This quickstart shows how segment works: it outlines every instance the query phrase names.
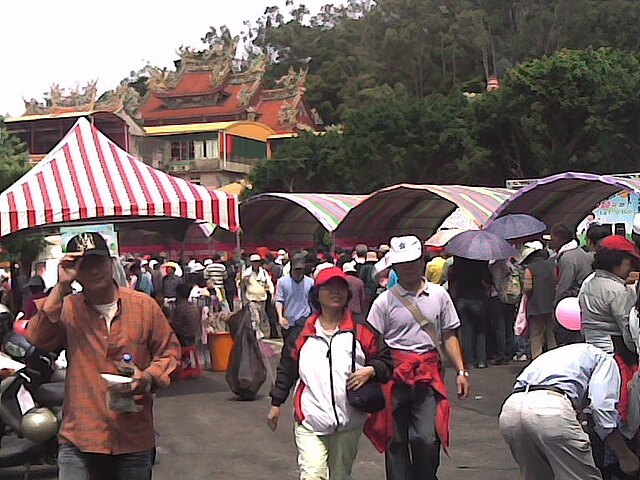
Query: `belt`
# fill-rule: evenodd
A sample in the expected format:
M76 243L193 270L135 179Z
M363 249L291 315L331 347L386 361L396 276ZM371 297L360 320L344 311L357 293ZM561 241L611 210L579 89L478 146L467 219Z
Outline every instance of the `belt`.
M512 393L518 393L534 391L548 391L557 393L568 397L567 393L561 389L557 387L549 385L531 385L524 387L518 387L513 389Z

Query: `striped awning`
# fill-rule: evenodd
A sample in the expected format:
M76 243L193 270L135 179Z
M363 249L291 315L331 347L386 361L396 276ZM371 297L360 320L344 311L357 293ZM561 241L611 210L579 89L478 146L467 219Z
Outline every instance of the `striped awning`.
M242 219L242 245L246 248L264 245L274 249L284 247L309 247L321 234L333 232L348 212L368 197L367 195L293 193L267 193L254 196L241 203L240 212ZM219 241L227 241L229 236L215 231L213 238Z
M532 183L518 191L496 210L492 219L511 213L527 213L543 221L550 227L557 223L562 223L572 230L602 201L622 191L628 191L633 193L640 194L640 180L613 176L576 172L567 172L536 180Z
M213 223L224 229L235 231L239 225L237 196L208 189L166 174L147 165L125 152L88 122L85 118L80 118L57 146L41 161L13 185L0 194L0 237L14 232L33 227L55 224L86 221L98 218L111 219L153 217L183 218Z
M388 242L391 236L413 234L425 239L432 235L447 217L457 208L480 228L493 213L513 192L510 189L453 185L429 185L399 184L376 191L358 206L351 210L336 230L337 243L346 243L363 242L371 245Z

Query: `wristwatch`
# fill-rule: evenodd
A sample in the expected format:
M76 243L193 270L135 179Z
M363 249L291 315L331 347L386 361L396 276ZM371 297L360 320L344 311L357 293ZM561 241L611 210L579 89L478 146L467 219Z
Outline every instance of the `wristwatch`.
M460 376L469 377L469 371L465 370L460 370L457 372L457 376Z

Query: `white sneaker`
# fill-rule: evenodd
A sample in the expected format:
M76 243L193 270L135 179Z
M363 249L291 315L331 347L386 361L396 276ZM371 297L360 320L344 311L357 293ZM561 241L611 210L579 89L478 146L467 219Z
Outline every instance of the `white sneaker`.
M526 354L522 354L519 356L516 355L517 359L516 361L520 362L524 362L528 361L528 358Z

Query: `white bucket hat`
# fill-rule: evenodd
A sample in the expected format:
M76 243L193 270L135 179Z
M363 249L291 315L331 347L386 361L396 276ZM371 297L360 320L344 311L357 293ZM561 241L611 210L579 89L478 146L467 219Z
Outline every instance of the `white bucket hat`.
M400 237L392 237L390 243L390 251L385 256L385 258L389 257L388 262L388 266L403 263L412 262L421 258L422 256L422 242L415 236L402 236Z
M522 263L527 257L533 253L544 249L544 245L539 240L524 243L524 247L519 253L517 257L517 263Z

